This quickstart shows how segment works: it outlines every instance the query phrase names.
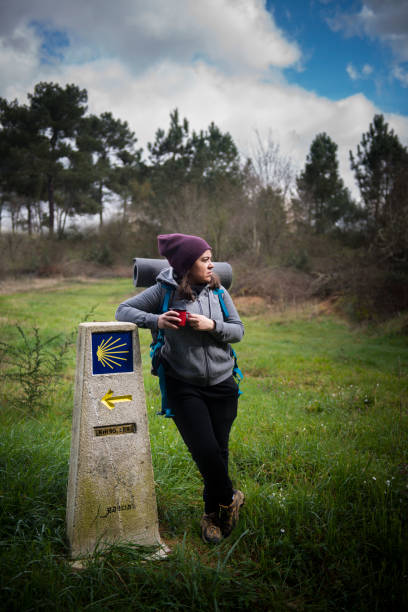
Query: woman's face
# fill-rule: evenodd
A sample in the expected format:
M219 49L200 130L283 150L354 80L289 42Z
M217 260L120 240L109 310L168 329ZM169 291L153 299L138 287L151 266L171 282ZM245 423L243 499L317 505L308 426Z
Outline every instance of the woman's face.
M212 262L212 254L210 249L208 249L197 259L191 268L189 274L190 282L194 284L201 284L210 282L214 265Z

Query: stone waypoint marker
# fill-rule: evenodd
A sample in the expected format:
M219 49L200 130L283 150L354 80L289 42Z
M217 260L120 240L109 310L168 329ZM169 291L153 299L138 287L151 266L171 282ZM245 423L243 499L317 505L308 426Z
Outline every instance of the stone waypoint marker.
M159 545L163 555L166 549L159 537L157 511L139 343L137 328L133 323L80 323L77 347L77 363L67 504L67 532L72 557L84 557L114 542L129 541L145 546Z

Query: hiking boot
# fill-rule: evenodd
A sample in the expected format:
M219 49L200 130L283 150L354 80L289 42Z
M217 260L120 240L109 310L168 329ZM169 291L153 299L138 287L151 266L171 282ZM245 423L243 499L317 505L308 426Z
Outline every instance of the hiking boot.
M234 490L233 499L230 505L226 506L220 505L220 524L222 535L225 537L229 536L232 531L236 525L238 521L239 517L239 510L244 503L245 498L243 493L238 490Z
M205 543L217 544L220 543L223 538L219 524L218 513L215 512L207 514L203 514L200 522L202 533L202 537Z

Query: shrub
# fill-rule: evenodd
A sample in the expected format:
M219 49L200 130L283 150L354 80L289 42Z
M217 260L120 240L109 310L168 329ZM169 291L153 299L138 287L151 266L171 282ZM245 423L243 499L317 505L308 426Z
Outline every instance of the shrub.
M17 406L25 412L30 414L38 412L44 404L47 397L57 382L65 363L66 354L73 342L73 335L65 336L61 334L48 338L43 338L40 334L38 328L34 327L30 333L24 330L21 326L16 325L20 338L20 343L0 341L0 353L2 373L5 379L13 382L7 392L8 399L13 399Z

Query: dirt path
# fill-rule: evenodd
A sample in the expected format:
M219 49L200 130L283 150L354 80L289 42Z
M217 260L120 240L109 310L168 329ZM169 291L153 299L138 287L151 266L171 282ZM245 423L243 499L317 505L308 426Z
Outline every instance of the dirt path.
M62 277L41 278L33 277L24 277L17 279L8 279L0 282L0 294L20 293L21 292L46 289L60 285L66 285L78 282L79 283L90 283L97 282L99 279L84 277L76 277L68 278L60 276Z

